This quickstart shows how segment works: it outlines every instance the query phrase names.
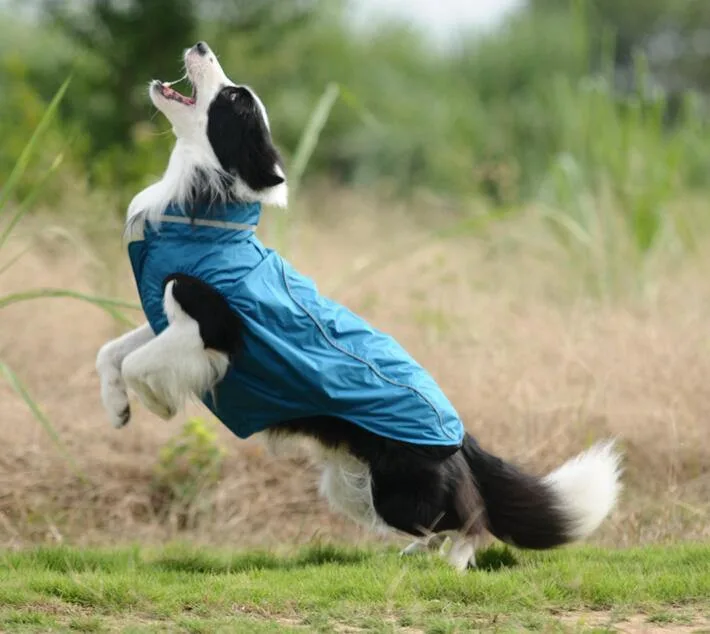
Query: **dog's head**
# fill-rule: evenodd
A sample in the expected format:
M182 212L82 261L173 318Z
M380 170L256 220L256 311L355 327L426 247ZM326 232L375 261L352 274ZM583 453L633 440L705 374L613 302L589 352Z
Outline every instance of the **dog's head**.
M268 116L262 101L249 87L236 84L227 77L216 56L205 42L199 42L184 52L186 75L193 88L191 96L182 95L168 83L158 80L151 81L149 92L152 102L171 122L177 141L168 168L162 180L138 195L132 204L133 211L161 212L170 203L186 203L199 199L226 199L252 201L285 206L287 197L286 180L280 155L272 141Z

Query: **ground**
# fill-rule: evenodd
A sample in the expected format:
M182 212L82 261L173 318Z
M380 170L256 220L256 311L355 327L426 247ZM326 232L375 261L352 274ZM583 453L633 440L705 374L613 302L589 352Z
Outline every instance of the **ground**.
M548 553L524 553L496 546L479 553L480 570L457 573L440 560L423 555L403 560L391 549L347 549L321 544L288 555L259 551L239 553L174 546L162 548L84 549L45 547L0 556L0 629L5 632L284 632L299 631L445 633L478 631L503 632L710 632L710 545L694 545L621 550L570 548Z
M595 536L596 543L614 546L648 544L677 539L703 540L710 536L710 450L707 431L710 323L710 289L706 277L709 249L699 248L696 257L647 259L642 272L631 269L613 279L625 292L600 299L581 287L583 271L550 241L533 211L471 234L457 217L430 204L418 215L416 204L399 205L350 192L316 192L292 213L284 249L289 260L318 283L320 288L396 337L435 377L483 447L536 473L545 473L598 440L616 436L624 453L624 493L616 511ZM316 471L308 460L286 460L269 456L256 442L238 440L224 428L217 431L226 455L224 470L213 495L210 518L189 535L176 530L177 520L166 522L156 506L152 477L162 446L178 432L189 414L207 415L206 408L194 407L167 424L136 405L132 422L119 432L109 426L101 406L94 359L101 344L124 329L96 308L71 299L51 299L1 309L0 358L14 368L46 412L91 485L80 482L19 398L0 380L5 452L0 459L0 544L18 546L47 541L97 544L130 538L158 542L176 537L239 547L310 542L314 535L359 541L366 535L351 523L331 514L317 494ZM117 219L71 229L37 217L7 247L6 258L30 245L32 249L0 278L0 293L55 286L137 299ZM266 213L260 233L267 245L275 243L274 213ZM305 212L324 200L333 202L319 214Z
M463 631L570 631L683 632L710 631L710 547L695 544L710 537L710 448L707 431L710 324L707 248L699 248L695 256L648 258L642 270L614 271L615 292L598 298L582 288L591 264L570 261L542 232L534 210L480 233L467 234L459 219L427 204L427 218L382 201L328 191L313 199L336 201L337 216L312 214L295 221L287 233L287 256L323 290L392 334L435 376L460 412L467 427L484 447L541 475L598 440L615 436L624 452L624 491L618 506L585 548L571 548L548 554L493 550L480 559L482 569L462 576L427 558L402 561L382 542L330 511L317 494L317 471L309 460L272 458L256 443L237 439L221 428L216 436L227 457L217 480L200 494L199 514L167 504L154 483L161 451L190 415L207 413L196 405L168 424L137 408L131 424L119 431L110 428L101 407L93 359L102 342L123 330L100 310L74 300L56 299L1 308L0 357L15 370L44 409L81 473L73 472L46 432L7 384L0 382L3 446L0 470L0 631L230 631L452 632ZM38 216L8 245L10 255L32 249L0 277L0 295L41 287L63 287L135 300L135 292L120 241L120 222L60 227ZM267 217L261 235L269 244L277 233ZM177 539L191 547L162 547ZM349 549L313 543L349 544Z

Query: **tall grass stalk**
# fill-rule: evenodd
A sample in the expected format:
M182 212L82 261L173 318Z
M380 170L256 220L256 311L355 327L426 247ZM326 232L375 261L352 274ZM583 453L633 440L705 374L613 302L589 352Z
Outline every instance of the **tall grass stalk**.
M340 93L339 85L330 82L326 87L311 115L303 131L290 168L289 189L291 194L295 195L299 188L308 163L317 145L320 135L328 120L331 111Z
M300 137L289 172L289 195L292 200L296 198L304 173L316 147L320 136L328 120L340 93L340 87L335 83L330 83L326 87L315 107ZM286 214L282 214L276 218L276 246L281 251L285 251L289 218Z
M6 364L0 360L0 375L2 375L11 387L25 403L34 417L41 425L50 438L58 451L69 465L74 474L84 481L89 482L88 478L78 466L75 459L65 446L55 428L46 416L36 401L30 394L15 372Z
M28 166L40 140L43 135L50 126L54 120L60 104L66 92L71 81L71 77L68 77L60 87L54 96L29 140L17 160L5 184L0 191L0 214L2 214L21 178Z
M119 322L131 327L135 327L135 323L124 315L120 308L137 310L141 309L138 305L130 302L86 294L66 289L46 288L42 288L34 290L0 296L0 309L4 308L10 305L36 299L63 298L71 298L89 303L102 309Z

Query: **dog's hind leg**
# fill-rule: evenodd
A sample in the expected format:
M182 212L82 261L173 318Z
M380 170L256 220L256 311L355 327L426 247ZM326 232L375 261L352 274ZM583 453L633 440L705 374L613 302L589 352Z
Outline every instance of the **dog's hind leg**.
M168 327L150 342L127 356L123 362L122 373L127 385L134 391L149 410L164 419L169 420L182 408L189 397L194 396L200 398L210 391L225 375L229 365L229 352L235 349L234 342L238 336L235 318L225 300L214 291L197 280L183 276L175 276L166 283L164 298L164 308L169 323Z
M476 568L475 555L476 537L466 535L459 533L454 536L452 542L451 547L447 555L447 561L457 570L462 572L470 568Z
M320 486L320 492L328 501L331 509L344 515L356 522L372 530L376 530L386 528L384 524L378 516L373 505L372 484L369 466L345 451L332 450L324 452L323 470Z
M401 557L426 552L431 553L436 552L443 557L455 568L460 571L476 567L476 560L475 551L478 540L478 536L465 535L460 532L449 531L437 533L421 540L414 541L400 552ZM449 537L451 542L449 549L444 547Z
M475 564L474 556L476 540L483 527L483 508L474 484L466 472L467 465L460 451L444 459L414 457L414 454L398 452L398 461L391 460L372 471L373 483L373 503L378 514L390 527L420 538L401 554L438 550L455 569L462 571ZM448 551L442 546L448 535L452 538Z
M108 414L111 424L116 428L121 428L130 421L130 408L126 385L121 373L121 367L124 360L129 354L154 339L155 335L149 324L144 325L104 344L98 352L96 360L96 368L99 375L103 405Z
M447 538L446 533L437 533L421 539L414 541L404 548L400 553L401 556L407 556L425 552L429 552L440 551Z

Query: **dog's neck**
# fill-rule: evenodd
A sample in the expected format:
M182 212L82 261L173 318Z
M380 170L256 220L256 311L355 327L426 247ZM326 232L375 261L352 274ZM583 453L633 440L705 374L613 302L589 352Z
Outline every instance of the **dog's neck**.
M202 142L191 139L178 139L170 157L166 171L161 179L143 190L134 197L128 207L127 220L130 224L147 221L153 225L171 204L186 208L205 202L227 205L237 201L248 203L259 203L280 207L287 207L288 192L286 182L259 192L252 191L237 175L229 174L222 169L207 141Z

